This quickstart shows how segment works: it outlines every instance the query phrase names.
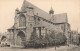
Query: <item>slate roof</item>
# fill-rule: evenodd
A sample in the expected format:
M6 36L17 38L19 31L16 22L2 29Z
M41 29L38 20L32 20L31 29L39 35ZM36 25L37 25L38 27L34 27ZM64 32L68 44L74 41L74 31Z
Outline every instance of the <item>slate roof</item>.
M67 13L62 13L60 14L56 14L52 16L50 20L54 23L66 23L68 21L67 18Z
M21 11L26 11L26 8L30 7L28 8L33 9L34 9L34 15L37 15L38 12L38 16L42 17L48 20L50 20L54 23L63 23L67 22L67 13L56 14L51 17L52 16L48 13L37 7L29 2L25 0L24 0L23 4L21 8Z
M46 19L50 20L50 16L51 18L50 14L37 7L29 2L25 0L24 0L23 4L21 8L21 11L26 11L26 8L30 7L28 8L33 9L34 9L34 13L36 16L38 12L38 16L42 17Z

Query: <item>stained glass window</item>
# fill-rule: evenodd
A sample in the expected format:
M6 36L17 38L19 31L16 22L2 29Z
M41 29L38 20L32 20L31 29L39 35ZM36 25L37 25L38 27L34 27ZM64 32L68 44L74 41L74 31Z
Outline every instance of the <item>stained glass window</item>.
M19 26L22 27L26 26L26 19L25 15L21 14L19 18Z

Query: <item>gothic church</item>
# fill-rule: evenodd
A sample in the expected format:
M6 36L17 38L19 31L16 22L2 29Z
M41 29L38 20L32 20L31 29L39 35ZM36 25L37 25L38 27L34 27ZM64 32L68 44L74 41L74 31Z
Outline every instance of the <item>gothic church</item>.
M45 39L45 35L50 33L50 31L57 31L61 32L68 37L68 33L70 30L70 24L68 22L67 17L67 13L55 14L54 15L54 10L51 8L48 14L47 12L46 12L35 6L29 2L25 0L24 1L20 11L18 8L15 10L15 17L14 21L15 19L14 25L10 28L8 30L10 33L11 44L14 45L19 45L20 46L25 45L23 44L30 40L31 35L34 31L34 35L35 33L38 37L43 36Z

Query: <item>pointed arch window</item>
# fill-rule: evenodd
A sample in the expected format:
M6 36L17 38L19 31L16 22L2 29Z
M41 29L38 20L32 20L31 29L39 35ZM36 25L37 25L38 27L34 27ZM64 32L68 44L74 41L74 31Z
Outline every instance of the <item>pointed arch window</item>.
M19 17L19 27L25 27L26 25L26 18L24 14L21 14Z

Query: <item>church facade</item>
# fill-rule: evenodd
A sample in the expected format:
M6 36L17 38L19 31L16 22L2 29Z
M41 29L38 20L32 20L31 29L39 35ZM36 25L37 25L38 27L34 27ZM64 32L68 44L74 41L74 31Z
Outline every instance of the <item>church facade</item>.
M29 2L28 1L24 0L23 4L21 8L21 10L18 9L18 7L15 11L15 17L14 21L15 19L14 25L10 28L8 30L10 33L11 44L13 45L17 45L22 46L29 41L30 41L31 34L35 34L34 35L36 34L38 37L43 36L45 39L45 35L50 33L50 31L54 31L61 32L68 38L68 34L70 30L70 24L68 22L67 17L67 13L55 14L54 16L54 12L52 8L51 9L48 14L47 12L46 12L35 6Z

